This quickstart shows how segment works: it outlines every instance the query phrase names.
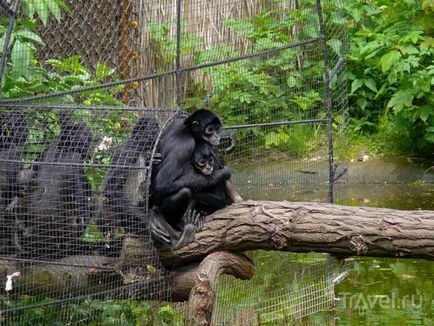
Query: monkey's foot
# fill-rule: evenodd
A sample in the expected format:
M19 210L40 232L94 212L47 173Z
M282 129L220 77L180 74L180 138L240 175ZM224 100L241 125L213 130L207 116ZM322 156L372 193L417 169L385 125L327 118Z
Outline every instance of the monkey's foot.
M173 250L177 250L187 245L195 240L195 226L192 224L189 224L185 225L181 235L179 239L176 244L172 247Z

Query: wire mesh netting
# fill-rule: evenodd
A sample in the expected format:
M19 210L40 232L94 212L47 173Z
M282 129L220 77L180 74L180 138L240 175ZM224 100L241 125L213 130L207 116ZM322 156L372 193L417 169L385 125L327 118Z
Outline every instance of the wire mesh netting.
M152 207L149 200L152 173L160 162L158 144L176 114L204 109L215 111L226 125L222 132L228 139L236 139L235 149L222 152L232 172L232 181L243 198L258 199L331 202L345 196L347 102L343 58L347 48L342 0L221 0L217 1L195 0L94 0L0 0L2 61L0 65L1 87L0 100L0 167L1 215L0 272L6 288L0 296L0 323L11 324L83 323L182 324L184 310L182 306L165 304L172 299L168 278L152 241L146 215ZM250 254L259 268L255 279L246 283L223 278L214 312L214 324L283 325L333 307L333 280L339 271L331 272L332 262L326 254L299 255L256 252Z
M252 280L248 282L234 282L233 278L226 276L220 280L224 289L218 295L213 317L213 325L226 325L229 321L231 325L293 325L297 319L297 324L311 324L314 320L318 319L318 315L313 315L319 311L327 311L334 302L334 278L330 273L327 263L328 255L290 255L279 253L274 253L274 257L270 257L270 253L259 251L250 254L254 260L257 272ZM328 324L329 314L320 315L320 325ZM288 271L292 273L288 279ZM231 304L225 304L228 300Z

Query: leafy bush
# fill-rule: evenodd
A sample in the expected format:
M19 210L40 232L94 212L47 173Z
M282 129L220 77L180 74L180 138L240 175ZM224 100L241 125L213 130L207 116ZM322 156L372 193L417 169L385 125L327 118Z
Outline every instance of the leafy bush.
M395 144L400 150L431 154L434 149L434 41L433 37L434 5L431 1L408 0L402 1L373 1L368 4L359 0L345 1L345 8L351 19L352 42L348 62L348 76L351 82L351 104L352 130L357 134L368 134L382 130L390 138L396 140Z
M293 48L262 56L210 68L204 70L212 84L212 90L205 90L195 84L192 97L186 99L184 107L200 108L205 107L216 111L228 125L251 124L325 117L325 114L318 113L324 97L323 91L319 89L309 89L309 87L322 81L323 61L320 56L314 58L301 54L300 48ZM289 9L265 11L248 20L228 20L224 23L239 36L251 44L251 53L257 53L274 48L282 47L295 42L318 36L318 16L314 14L313 8ZM249 139L250 146L257 144L262 148L282 150L293 156L301 157L319 145L319 128L311 126L283 126L275 128L262 127L240 130L239 137ZM197 64L221 58L222 52L225 57L235 57L241 54L231 50L225 45L220 45L213 49L194 53ZM309 27L297 31L295 36L290 31L295 25L301 23ZM315 50L321 53L323 45L319 44Z
M79 323L89 325L175 325L182 317L182 313L176 309L168 305L157 308L152 306L149 302L145 301L125 300L97 300L87 299L80 302L61 305L60 304L43 306L33 308L20 311L9 315L6 313L0 317L0 323L10 324L31 325L67 325ZM0 305L6 309L11 309L24 306L42 303L49 303L54 300L46 297L26 296L17 301L10 300L7 296L0 295Z

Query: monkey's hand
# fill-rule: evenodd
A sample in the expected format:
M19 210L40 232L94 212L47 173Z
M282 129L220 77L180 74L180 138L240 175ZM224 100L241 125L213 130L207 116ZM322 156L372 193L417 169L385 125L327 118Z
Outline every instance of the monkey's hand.
M19 199L16 195L5 209L6 212L10 212L14 210L17 206Z
M172 247L173 250L177 250L187 245L195 240L195 229L194 225L190 224L186 224L188 225L185 225L180 237L178 241Z
M190 224L194 225L196 231L198 231L202 229L205 219L206 215L204 212L196 210L190 207L186 212L183 217L184 226L185 225Z
M231 173L227 167L225 167L221 169L214 172L211 176L212 181L210 182L213 184L219 183L225 180L227 180L231 177Z

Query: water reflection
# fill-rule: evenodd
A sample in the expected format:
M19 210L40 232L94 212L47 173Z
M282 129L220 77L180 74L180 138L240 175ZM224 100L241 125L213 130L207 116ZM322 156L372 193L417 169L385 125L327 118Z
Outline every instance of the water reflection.
M434 274L434 262L421 260L398 259L358 258L354 260L354 269L344 281L335 288L338 299L336 325L434 325ZM390 159L350 163L350 174L337 185L339 204L361 206L371 206L409 210L422 209L434 210L434 176L433 169L410 164L406 159ZM235 167L234 180L245 199L308 201L325 202L327 187L327 163L322 161L296 164L285 162L275 162L264 164L255 161L255 165ZM327 317L318 314L311 317L309 324L326 325ZM283 257L276 255L269 264L279 263Z
M354 270L347 279L336 287L338 320L335 325L434 325L434 262L423 260L399 259L357 258L354 262ZM423 167L412 165L403 159L391 159L386 161L376 160L364 163L358 162L350 167L350 182L348 186L348 200L340 202L343 204L381 207L408 210L425 209L434 210L434 174Z

